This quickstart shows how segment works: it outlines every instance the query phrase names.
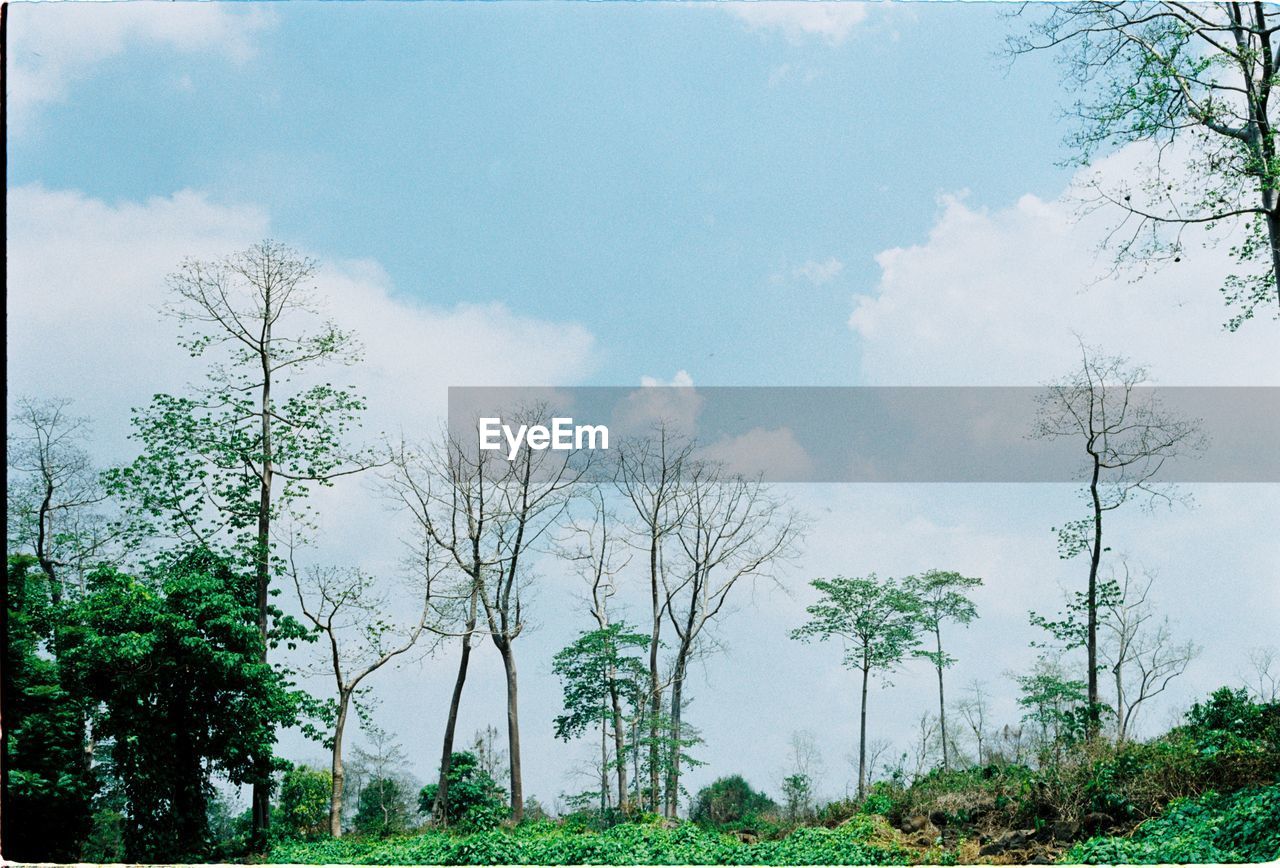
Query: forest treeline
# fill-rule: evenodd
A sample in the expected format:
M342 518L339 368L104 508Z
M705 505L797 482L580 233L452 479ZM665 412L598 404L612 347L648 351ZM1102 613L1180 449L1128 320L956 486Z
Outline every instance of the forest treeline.
M190 861L266 852L292 839L396 836L423 825L449 836L547 822L545 808L523 791L518 661L537 573L553 560L579 577L582 628L550 662L563 690L563 713L550 722L558 738L597 746L590 788L566 797L564 810L590 829L677 822L681 811L703 826L755 840L878 810L908 827L954 830L975 817L917 802L933 780L977 791L1036 786L1135 752L1135 719L1189 667L1199 652L1156 610L1152 575L1110 553L1109 516L1133 504L1177 501L1178 493L1157 478L1163 461L1203 447L1196 423L1171 415L1141 388L1146 370L1082 344L1080 367L1044 388L1033 435L1077 442L1086 472L1083 515L1056 528L1061 557L1081 563L1081 584L1057 613L1029 615L1043 633L1034 666L1014 677L1021 719L997 723L985 684L948 685L949 636L979 620L973 593L984 580L941 568L901 577L836 575L810 579L815 600L790 637L844 662L859 723L853 792L829 805L818 804L821 769L810 739L797 735L779 803L732 774L693 794L684 784L706 734L688 719L690 664L718 651L714 628L754 586L802 568L808 520L778 491L701 456L696 440L658 419L651 434L598 454L521 450L511 460L440 433L418 442L361 442L362 397L330 381L342 366L360 364L358 338L320 315L312 262L269 240L217 261L185 261L171 277L169 306L183 349L204 362L205 378L181 394L159 394L133 414L134 459L104 470L89 455L88 425L63 399L23 399L11 424L9 446L4 854L24 860ZM1090 783L1098 792L1036 796L1036 823L1059 822L1062 842L1155 813L1167 800L1222 785L1274 784L1277 658L1259 648L1253 697L1229 691L1212 699L1257 716L1230 771L1202 770L1114 809L1106 781ZM378 724L368 691L384 667L426 652L457 671L452 692L436 701L445 723L436 780L414 794L406 784L403 752ZM412 528L401 574L388 577L326 559L311 493L348 476L373 480ZM868 734L872 686L913 659L936 675L936 711L921 718L911 748L899 756ZM457 726L473 654L488 646L502 659L507 711L503 739L493 729L475 745L460 744ZM296 726L329 751L328 769L293 767L275 754L279 731ZM370 740L351 789L345 749L354 720ZM251 805L243 817L229 816L216 784L250 787ZM330 686L314 693L299 687L304 657ZM638 614L617 604L623 585L647 603ZM1218 711L1194 710L1193 730Z

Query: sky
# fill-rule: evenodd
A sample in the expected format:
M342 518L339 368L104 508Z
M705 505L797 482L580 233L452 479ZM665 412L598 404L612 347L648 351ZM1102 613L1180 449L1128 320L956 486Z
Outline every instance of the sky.
M1231 238L1152 275L1112 274L1098 250L1111 216L1081 214L1073 192L1085 177L1127 178L1149 154L1131 146L1078 168L1063 143L1072 99L1051 56L1005 57L1004 38L1027 24L996 4L709 3L19 4L10 5L8 98L9 403L21 394L69 396L94 423L93 456L104 463L128 460L129 408L198 376L161 316L165 277L184 256L218 257L269 235L319 260L319 285L337 320L361 334L367 358L348 378L370 398L367 431L433 432L449 385L1035 385L1071 369L1079 337L1145 364L1163 385L1280 385L1275 358L1280 322L1260 319L1231 335L1217 290ZM951 685L986 680L1004 720L1016 719L1008 673L1030 666L1028 608L1052 608L1080 580L1082 563L1058 561L1051 528L1079 511L1071 485L812 485L784 491L815 520L803 554L775 586L744 596L719 633L725 649L696 672L690 716L706 738L690 787L735 770L776 794L793 730L812 731L825 758L824 792L844 793L856 729L855 683L832 648L799 646L786 638L812 599L806 580L833 573L898 575L939 566L985 577L977 625L957 634ZM1158 576L1155 593L1179 635L1199 640L1206 651L1146 722L1153 731L1199 694L1238 677L1248 648L1272 641L1280 602L1277 485L1199 486L1194 509L1117 517L1116 549ZM547 804L586 785L568 772L591 748L553 742L550 721L560 709L549 657L588 624L574 603L574 579L550 561L540 564L534 630L520 641L526 789ZM381 722L404 743L418 779L432 775L455 660L446 652L374 677ZM321 559L395 573L403 524L368 480L323 493ZM932 702L928 672L915 665L873 696L871 733L909 749L908 730ZM463 709L462 733L503 721L498 655L484 648ZM289 734L283 748L293 758L319 761L322 751Z

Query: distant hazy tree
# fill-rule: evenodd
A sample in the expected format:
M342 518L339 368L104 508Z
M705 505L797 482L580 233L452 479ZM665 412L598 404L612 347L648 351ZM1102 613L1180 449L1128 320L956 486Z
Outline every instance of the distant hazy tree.
M1248 657L1253 672L1247 677L1250 690L1260 702L1275 702L1280 699L1280 650L1273 646L1258 646L1249 650Z
M844 665L861 673L861 691L858 760L858 799L865 796L867 784L867 741L866 734L868 687L873 673L883 677L897 666L919 644L918 627L918 605L914 597L903 588L900 582L890 578L880 579L874 573L862 578L839 577L815 580L810 584L822 594L819 601L806 608L811 620L792 632L792 637L802 641L838 639L844 643Z
M1047 386L1041 395L1033 436L1046 440L1070 438L1078 442L1086 459L1088 518L1071 522L1058 530L1061 556L1067 559L1086 552L1090 558L1084 603L1085 609L1084 638L1090 725L1095 733L1100 724L1098 624L1099 608L1099 569L1102 561L1104 516L1130 502L1141 498L1149 504L1172 501L1172 488L1160 484L1156 478L1165 462L1183 454L1197 454L1205 445L1196 420L1183 419L1163 408L1158 394L1142 385L1150 379L1147 370L1119 356L1104 356L1081 343L1080 369Z
M966 690L966 695L957 706L958 711L974 738L977 764L982 765L987 761L986 743L988 734L989 700L983 682L972 680Z
M1105 638L1101 647L1103 661L1110 669L1114 681L1117 742L1123 742L1130 736L1137 714L1147 701L1166 690L1172 681L1183 674L1201 650L1193 641L1174 642L1168 617L1158 617L1149 595L1154 578L1149 574L1141 579L1132 574L1127 563L1122 563L1122 578L1110 580L1114 590L1103 594L1105 601L1100 619Z
M949 742L946 721L946 705L944 687L944 670L956 662L954 657L944 651L942 641L942 624L948 621L967 626L977 615L976 607L965 593L982 585L982 578L964 576L952 571L930 570L920 575L906 577L904 587L918 602L918 616L921 629L934 638L934 650L916 649L915 654L928 660L934 665L938 678L939 706L938 718L943 768L950 768Z
M1223 287L1228 303L1238 309L1227 324L1233 330L1269 304L1274 312L1280 302L1280 164L1276 148L1276 106L1271 100L1278 81L1280 10L1267 3L1110 2L1095 0L1056 4L1033 25L1029 35L1013 38L1014 52L1053 48L1065 51L1067 80L1082 96L1074 107L1079 124L1071 140L1083 164L1103 149L1140 141L1154 146L1152 154L1134 177L1117 186L1092 185L1098 204L1117 206L1126 217L1111 237L1120 261L1177 260L1185 252L1184 236L1188 227L1242 224L1246 237L1232 251L1242 270L1228 277ZM1185 161L1165 158L1171 145L1184 149Z
M812 733L802 730L793 732L789 744L789 765L782 782L787 818L795 823L812 816L816 807L815 802L821 774L822 757Z

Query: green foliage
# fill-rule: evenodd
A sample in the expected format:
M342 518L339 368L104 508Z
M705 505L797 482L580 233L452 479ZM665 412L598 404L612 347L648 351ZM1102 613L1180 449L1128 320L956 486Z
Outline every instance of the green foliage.
M303 839L317 837L327 832L332 788L332 776L329 771L308 768L304 766L293 766L285 774L281 785L279 811L284 832Z
M357 803L357 811L353 821L353 826L357 833L377 837L385 837L402 833L408 829L410 816L409 797L404 785L396 778L382 777L371 780L361 789Z
M1280 859L1280 785L1247 789L1225 795L1211 792L1197 798L1178 800L1159 817L1143 823L1130 837L1097 837L1075 845L1061 860L1068 863L1128 863L1132 864L1265 862Z
M481 865L510 864L553 865L578 864L631 865L840 865L907 864L909 854L898 846L871 841L882 829L868 817L862 822L852 822L838 829L800 828L780 840L744 844L735 837L684 823L675 828L633 823L620 824L602 832L574 832L550 822L529 823L513 829L459 836L440 831L380 842L347 838L313 843L282 843L271 849L271 862L305 864L394 864Z
M932 650L916 649L912 654L929 660L937 669L950 667L956 660L941 649L941 625L948 621L967 626L977 617L976 607L965 593L982 585L982 578L964 576L953 571L929 570L922 574L910 576L903 580L903 590L916 601L916 613L919 625L923 630L936 638L937 646Z
M810 584L824 595L820 601L806 608L810 621L792 632L792 637L800 640L841 638L846 640L845 664L849 667L866 671L891 669L919 644L916 627L919 615L919 602L894 579L881 579L873 574L863 578L816 579Z
M765 793L754 791L741 775L733 775L720 778L697 793L690 811L690 819L696 824L710 828L725 829L752 825L763 814L776 814L778 807Z
M483 767L474 752L454 752L451 756L448 778L448 801L445 819L447 824L465 831L486 831L497 827L509 814L505 791ZM424 786L418 796L419 813L430 814L438 792L438 783Z
M566 741L585 732L591 726L612 723L612 702L615 697L621 702L631 701L642 694L647 667L637 654L648 647L650 636L632 632L627 624L619 622L602 629L583 633L570 645L555 655L552 668L563 684L565 713L554 720L556 737Z
M92 824L92 800L98 785L87 763L84 739L85 702L64 685L65 676L59 664L44 651L53 644L54 631L65 617L65 607L53 605L48 579L30 556L10 556L6 574L8 630L2 689L5 700L5 761L8 772L8 788L5 794L5 856L22 861L78 861L81 842L89 835Z
M211 772L219 772L235 785L269 779L277 726L291 723L295 706L281 675L261 660L262 640L257 627L251 580L208 551L196 549L139 579L105 566L90 575L87 595L73 610L77 629L68 636L66 657L79 693L94 702L93 723L96 737L111 741L112 769L127 804L123 836L128 859L140 861L180 861L205 857L210 845L207 816Z

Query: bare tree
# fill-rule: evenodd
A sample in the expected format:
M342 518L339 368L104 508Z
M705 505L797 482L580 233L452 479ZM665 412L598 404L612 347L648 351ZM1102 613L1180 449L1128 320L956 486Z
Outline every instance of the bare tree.
M69 399L38 400L20 397L7 439L7 529L10 551L29 550L50 583L51 600L56 606L62 602L67 578L62 571L67 568L82 585L85 569L107 553L107 547L118 537L99 510L109 495L83 446L89 435L88 419L71 415Z
M1049 385L1041 396L1033 436L1044 439L1071 438L1079 442L1086 459L1088 518L1067 523L1059 532L1061 555L1068 558L1087 551L1089 564L1085 602L1086 617L1085 632L1088 713L1094 733L1100 725L1101 708L1098 681L1099 570L1103 551L1104 516L1139 497L1149 505L1159 502L1172 503L1173 490L1156 479L1166 461L1180 455L1198 453L1205 445L1197 421L1181 419L1163 408L1156 392L1142 386L1148 379L1147 370L1119 356L1105 356L1081 343L1081 366L1075 372Z
M986 749L989 713L988 698L983 682L973 679L966 688L966 696L956 708L973 736L976 748L976 760L978 765L984 765L988 757Z
M1248 678L1250 691L1256 696L1259 702L1275 702L1280 700L1280 650L1273 646L1261 646L1250 649L1248 659L1253 671Z
M1239 309L1227 325L1235 330L1263 305L1280 303L1280 163L1277 159L1275 106L1270 100L1278 81L1280 12L1268 3L1117 2L1092 0L1055 5L1027 34L1011 40L1014 53L1056 48L1065 52L1069 83L1082 95L1074 110L1080 124L1071 140L1084 164L1100 149L1138 142L1152 143L1157 154L1141 167L1137 178L1117 187L1092 186L1096 204L1117 207L1125 217L1111 237L1120 261L1178 260L1185 252L1184 235L1188 227L1244 223L1247 236L1233 251L1244 272L1229 276L1223 288L1228 302ZM1186 171L1178 171L1165 152L1176 143L1187 153Z
M1112 589L1103 593L1102 627L1105 637L1101 647L1102 660L1112 673L1116 698L1116 736L1119 743L1131 736L1134 722L1143 703L1164 691L1174 679L1181 675L1201 650L1193 642L1173 643L1168 618L1158 618L1149 597L1154 578L1148 573L1143 579L1133 576L1126 561L1121 563L1123 578L1112 581Z
M601 631L611 626L609 602L618 592L618 575L630 562L630 555L625 552L627 541L614 515L607 505L604 490L598 487L590 490L583 499L588 506L588 515L585 521L574 520L570 526L571 542L561 547L561 554L575 566L589 588L588 608ZM619 688L617 671L615 666L607 674L613 734L613 752L619 808L625 813L630 809L626 762L626 724L622 708L624 698ZM602 744L602 757L607 749ZM602 758L602 766L607 769L607 764Z
M911 779L915 780L921 777L929 768L938 752L940 733L940 722L938 716L931 713L925 712L916 720L915 736L912 746L912 765Z
M646 807L655 812L659 809L660 789L660 726L663 692L666 686L660 667L661 632L665 614L663 588L663 553L665 544L680 520L677 496L693 447L689 440L676 434L668 425L659 423L650 437L636 439L620 444L616 454L616 487L632 510L635 545L646 554L651 609L649 657L648 766L649 776Z
M291 575L303 616L327 644L328 665L336 691L330 742L332 778L329 823L331 836L341 837L344 787L343 740L352 702L364 681L376 671L413 648L427 629L435 608L433 599L434 585L442 567L429 561L423 562L422 585L416 589L421 595L421 610L416 622L404 628L387 619L389 595L373 577L357 569L317 567L301 572L290 554Z
M671 690L671 758L668 765L664 806L668 816L674 816L678 802L684 693L690 659L705 629L724 613L733 588L764 578L773 578L776 566L793 555L804 526L799 514L761 482L725 473L717 464L698 462L687 466L678 493L680 521L675 530L680 563L662 575L665 610L676 637Z
M518 710L518 682L514 644L526 626L524 596L528 580L529 562L540 540L553 528L585 470L580 453L530 449L526 443L510 462L493 451L478 449L478 442L465 444L447 436L442 445L422 459L401 448L395 460L397 470L389 479L393 490L412 513L427 537L440 547L467 578L490 637L503 662L506 681L511 810L517 822L522 816L523 801ZM452 727L446 737L439 792L445 792ZM527 422L545 414L542 407L531 407L507 416ZM469 653L474 626L464 631L464 660ZM466 663L460 669L454 697L460 697ZM449 716L456 720L456 701Z

